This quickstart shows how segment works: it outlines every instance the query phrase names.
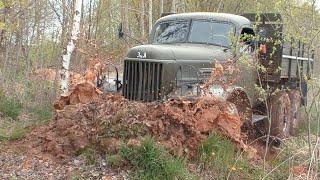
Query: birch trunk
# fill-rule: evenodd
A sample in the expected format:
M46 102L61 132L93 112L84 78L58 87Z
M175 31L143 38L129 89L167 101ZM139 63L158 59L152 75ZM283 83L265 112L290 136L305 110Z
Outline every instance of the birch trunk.
M162 0L160 0L160 17L164 12L164 1Z
M176 12L176 0L172 0L171 12L174 13Z
M82 0L75 0L74 9L73 25L72 27L71 38L66 48L63 53L62 58L62 62L61 79L60 90L61 88L62 93L64 93L68 92L69 82L69 71L71 56L75 48L75 44L79 36L80 32L81 9L82 5Z
M140 21L141 25L140 23L141 31L141 39L144 39L145 35L145 19L144 21L145 17L145 4L144 0L140 0L141 12Z
M153 11L152 7L153 9L152 5L153 6L152 0L149 0L149 4L148 2L149 8L149 14L148 12L149 18L149 34L150 34L152 29L153 23L153 18L152 13Z

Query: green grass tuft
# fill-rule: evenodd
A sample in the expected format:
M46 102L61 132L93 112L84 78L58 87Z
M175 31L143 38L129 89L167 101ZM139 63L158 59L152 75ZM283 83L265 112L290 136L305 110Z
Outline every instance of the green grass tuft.
M110 165L112 167L119 167L123 164L124 160L120 154L116 154L114 155L107 155L107 158L106 158L108 165Z
M5 116L10 117L13 119L16 119L19 115L22 109L22 104L19 100L12 98L8 99L8 98L3 97L1 98L0 99L0 112L4 114Z
M200 161L204 166L210 166L219 167L219 169L224 171L229 169L226 167L226 165L230 165L234 162L234 158L236 153L236 149L234 145L226 138L217 134L211 134L201 145L199 149Z
M237 148L235 146L230 140L223 136L215 133L213 133L203 142L199 148L199 163L202 170L207 171L213 171L217 179L227 179L225 178L234 179L260 179L262 176L262 170L258 167L252 166L246 157L242 157L238 158L240 154L237 152Z
M82 151L81 154L82 155L84 156L86 160L86 164L89 165L95 165L97 163L96 158L96 154L97 156L95 149L92 147L88 147Z
M175 158L166 151L163 147L159 145L151 138L146 138L139 147L130 147L124 146L120 149L120 153L121 157L130 163L137 172L136 179L187 179L189 176L186 165L185 159Z
M32 119L34 122L34 124L39 125L49 122L52 119L53 115L53 110L52 105L48 103L44 103L43 105L37 105L33 107L29 107L29 109L28 110L30 114Z
M17 140L22 138L28 131L25 127L23 123L21 122L12 122L6 121L8 122L3 123L0 128L0 141L3 140Z

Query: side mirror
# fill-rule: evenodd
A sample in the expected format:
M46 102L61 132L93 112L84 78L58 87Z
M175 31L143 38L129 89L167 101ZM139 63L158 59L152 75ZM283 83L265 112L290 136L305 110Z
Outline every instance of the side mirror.
M118 31L118 38L121 39L124 37L123 27L122 22L119 24Z

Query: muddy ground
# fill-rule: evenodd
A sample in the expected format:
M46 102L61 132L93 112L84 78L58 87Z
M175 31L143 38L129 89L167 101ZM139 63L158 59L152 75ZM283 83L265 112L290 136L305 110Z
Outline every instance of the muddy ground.
M124 169L111 169L103 157L104 154L116 153L119 149L121 143L138 146L142 137L151 136L160 143L173 155L187 157L191 160L197 157L198 148L202 141L206 139L211 132L216 132L226 137L235 144L239 151L243 151L253 163L260 164L263 156L264 144L259 141L255 141L256 136L254 128L250 123L243 126L244 122L232 110L229 102L213 97L208 97L192 100L181 98L159 102L145 103L128 101L118 94L104 94L95 85L97 81L96 76L100 71L100 66L91 65L83 76L76 77L69 93L61 95L54 105L54 118L49 124L36 127L21 140L10 142L0 141L0 179L78 179L128 179L131 171ZM96 150L98 159L94 165L88 165L82 151L92 147ZM213 83L215 79L210 79Z
M89 88L77 88L68 96L63 97L55 104L56 108L54 118L49 124L37 127L22 140L1 144L0 165L2 178L7 179L14 177L28 179L72 179L72 177L91 178L96 179L125 178L129 174L124 170L118 170L110 169L103 158L97 161L99 165L87 166L85 158L78 155L88 147L94 147L101 154L118 152L120 143L138 145L141 137L152 136L172 153L177 156L186 156L191 159L196 157L199 144L208 137L209 133L215 131L224 135L252 157L256 157L256 148L245 144L249 137L241 131L242 122L239 117L234 115L229 111L227 102L212 98L200 99L193 101L182 99L171 100L164 102L145 103L128 101L119 95L96 93L95 89L88 85ZM83 83L80 87L86 87Z
M151 103L133 102L126 100L118 94L104 94L96 87L97 75L101 73L102 67L99 60L90 60L85 74L72 77L70 91L60 97L54 105L54 118L49 124L37 127L20 140L12 142L1 142L0 165L0 176L4 179L16 178L33 179L71 179L77 176L96 179L116 177L121 179L126 177L128 173L123 170L112 171L102 158L96 166L87 166L83 157L78 155L88 147L94 147L98 153L117 153L120 143L139 145L141 137L152 136L175 156L183 156L192 159L196 157L198 148L201 142L206 139L211 132L217 132L229 138L238 148L246 153L251 157L257 159L257 147L246 145L252 139L240 129L243 123L238 116L234 114L228 102L212 97L201 98L194 100L183 99L183 98ZM220 77L216 73L214 77ZM217 68L222 71L223 67ZM212 83L216 80L211 78ZM219 75L223 72L217 71Z

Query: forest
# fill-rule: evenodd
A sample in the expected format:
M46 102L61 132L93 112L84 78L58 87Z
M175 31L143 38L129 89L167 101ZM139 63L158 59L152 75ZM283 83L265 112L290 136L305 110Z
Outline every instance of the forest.
M0 179L213 179L320 179L320 78L320 21L320 0L130 0L0 0ZM217 36L211 42L205 33L204 21L210 19L210 28L229 18L216 32ZM230 31L222 29L231 21L234 25L234 36L230 37ZM167 39L166 31L177 36L171 41ZM272 28L272 33L264 34L263 27ZM196 68L196 82L191 77ZM197 95L189 97L195 90ZM225 39L220 41L221 33ZM196 21L199 27L196 32ZM196 41L201 37L201 42Z

